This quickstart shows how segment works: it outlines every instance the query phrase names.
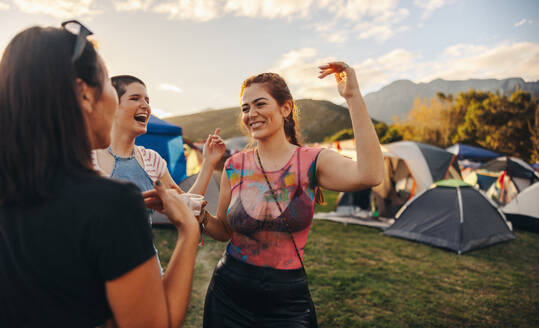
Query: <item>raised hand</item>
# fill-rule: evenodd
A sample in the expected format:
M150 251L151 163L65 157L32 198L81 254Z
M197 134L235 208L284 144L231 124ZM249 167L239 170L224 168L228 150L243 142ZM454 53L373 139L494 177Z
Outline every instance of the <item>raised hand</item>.
M358 83L354 69L345 63L343 62L331 62L325 65L319 66L320 70L319 78L322 79L331 74L334 74L337 84L338 91L340 95L346 99L349 99L361 95Z
M226 146L223 141L219 135L220 130L221 129L217 128L214 133L209 135L204 145L203 150L203 157L208 161L214 166L219 162L226 150Z

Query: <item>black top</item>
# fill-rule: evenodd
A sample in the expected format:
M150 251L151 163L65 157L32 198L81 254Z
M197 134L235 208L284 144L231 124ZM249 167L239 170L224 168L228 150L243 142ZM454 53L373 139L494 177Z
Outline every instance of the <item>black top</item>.
M137 187L130 183L114 181L94 175L86 175L78 178L62 176L56 179L49 199L27 208L8 206L0 209L0 327L94 327L103 323L112 316L106 297L105 282L119 277L154 256L151 231L147 221L142 196Z

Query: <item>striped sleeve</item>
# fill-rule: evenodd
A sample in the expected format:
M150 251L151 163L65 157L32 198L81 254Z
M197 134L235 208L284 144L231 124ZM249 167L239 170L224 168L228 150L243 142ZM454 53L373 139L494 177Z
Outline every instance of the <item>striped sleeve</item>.
M165 160L155 151L151 149L147 149L141 146L136 146L140 151L144 164L144 168L152 180L154 181L162 177L165 173L167 168L167 164Z

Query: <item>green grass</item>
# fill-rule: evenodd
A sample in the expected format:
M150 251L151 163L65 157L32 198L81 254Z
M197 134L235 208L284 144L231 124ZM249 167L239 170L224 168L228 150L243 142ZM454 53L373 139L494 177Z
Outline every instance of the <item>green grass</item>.
M425 245L382 235L380 230L356 225L346 225L325 221L316 220L313 224L305 254L305 261L320 327L539 327L539 235L516 230L517 240L470 252L460 256L453 253ZM213 241L207 237L204 246L199 248L190 305L184 327L201 327L205 293L214 267L224 250L225 244ZM175 240L175 231L166 229L153 229L162 264L167 265ZM317 210L332 210L336 193L325 193L327 206L317 206Z

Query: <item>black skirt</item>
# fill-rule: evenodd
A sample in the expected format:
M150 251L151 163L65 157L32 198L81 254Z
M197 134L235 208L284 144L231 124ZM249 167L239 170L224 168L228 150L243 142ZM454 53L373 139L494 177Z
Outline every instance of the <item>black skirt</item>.
M207 291L204 310L204 328L269 327L312 328L311 300L306 278L302 269L290 270L281 270L272 268L255 266L240 261L225 253L217 265Z

